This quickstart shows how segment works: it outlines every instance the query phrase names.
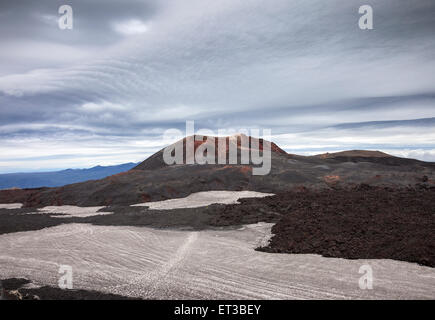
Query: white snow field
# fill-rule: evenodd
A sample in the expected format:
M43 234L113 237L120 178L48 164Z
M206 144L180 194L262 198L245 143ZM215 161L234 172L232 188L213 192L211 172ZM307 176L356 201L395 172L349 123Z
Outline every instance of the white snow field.
M186 208L193 208L207 206L213 204L237 204L239 199L244 198L250 198L271 196L275 194L250 191L205 191L190 194L190 195L184 198L171 199L162 201L150 202L143 203L132 205L133 206L145 206L150 208L148 209L159 210L164 210Z
M12 203L10 204L0 204L0 209L18 209L22 208L23 205L20 203Z
M323 257L316 255L272 254L254 251L255 247L267 240L270 234L271 224L260 223L246 226L237 230L217 230L195 231L161 230L142 227L96 226L85 224L66 224L41 230L0 235L0 279L15 277L25 277L40 285L56 286L62 274L58 273L60 265L69 265L73 268L73 288L93 290L129 296L156 299L378 299L435 299L435 269L411 263L388 260L349 260ZM374 277L372 290L359 289L359 269L364 263L372 267Z
M62 206L49 206L42 208L38 209L34 214L41 213L53 214L53 216L57 218L76 217L88 217L98 215L103 215L112 214L112 212L97 212L101 209L106 207L102 206L96 207L82 207L67 205ZM55 214L63 214L61 215L54 215Z

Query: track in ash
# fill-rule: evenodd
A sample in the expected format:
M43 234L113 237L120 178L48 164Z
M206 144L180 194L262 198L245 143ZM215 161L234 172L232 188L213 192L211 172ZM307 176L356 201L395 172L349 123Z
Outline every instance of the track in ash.
M127 296L158 299L311 299L384 298L388 299L407 298L435 299L435 269L410 263L390 260L351 260L328 258L315 255L272 254L255 251L256 246L267 239L272 224L261 224L249 225L237 230L214 230L198 231L160 230L148 228L110 226L96 226L84 224L67 224L35 231L6 234L0 236L0 278L25 277L40 285L57 285L59 275L58 271L61 264L72 265L74 288L100 291ZM366 263L372 266L374 274L374 290L361 290L358 285L360 266Z

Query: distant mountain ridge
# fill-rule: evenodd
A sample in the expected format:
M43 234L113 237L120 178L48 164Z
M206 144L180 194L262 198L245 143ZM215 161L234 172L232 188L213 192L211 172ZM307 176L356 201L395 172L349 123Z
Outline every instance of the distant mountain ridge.
M0 189L19 188L59 187L69 184L87 181L90 180L97 180L116 174L130 170L138 164L136 163L127 163L123 164L110 166L97 166L85 169L68 169L59 171L49 172L16 173L0 174Z

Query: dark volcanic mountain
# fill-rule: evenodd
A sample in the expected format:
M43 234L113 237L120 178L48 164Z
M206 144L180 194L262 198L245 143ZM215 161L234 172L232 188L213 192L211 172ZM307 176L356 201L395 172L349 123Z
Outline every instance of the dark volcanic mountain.
M103 179L83 182L55 188L6 190L0 191L0 203L22 203L28 207L52 205L75 205L84 206L107 205L126 205L170 198L183 197L195 192L211 190L247 190L277 193L302 187L313 189L332 189L357 185L362 183L370 185L399 186L413 186L417 184L434 185L435 164L409 159L394 157L380 152L362 151L350 151L314 156L301 156L288 154L271 142L271 170L268 175L252 175L254 164L186 164L186 154L183 155L183 164L166 165L163 159L163 149L129 171L107 177ZM248 138L242 134L224 138L227 142L224 150L215 142L215 152L217 156L219 150L224 151L227 160L230 145L236 146L239 161L242 152L256 149L262 153L264 143L269 142L249 137L248 150L241 143L241 138ZM195 152L209 142L205 136L201 141L195 141L194 146ZM186 138L178 142L186 147Z

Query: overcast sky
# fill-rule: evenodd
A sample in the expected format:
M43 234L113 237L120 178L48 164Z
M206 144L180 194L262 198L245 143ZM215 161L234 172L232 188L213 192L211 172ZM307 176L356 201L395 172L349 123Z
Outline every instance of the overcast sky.
M309 154L350 149L377 149L397 155L435 161L435 0L383 0L140 0L2 1L0 7L0 172L34 171L89 167L142 160L167 144L160 135L167 128L184 128L185 120L195 120L196 128L223 129L270 128L276 142L290 153ZM360 30L358 7L370 3L374 12L374 30ZM73 30L61 30L58 26L58 7L64 4L73 6Z

